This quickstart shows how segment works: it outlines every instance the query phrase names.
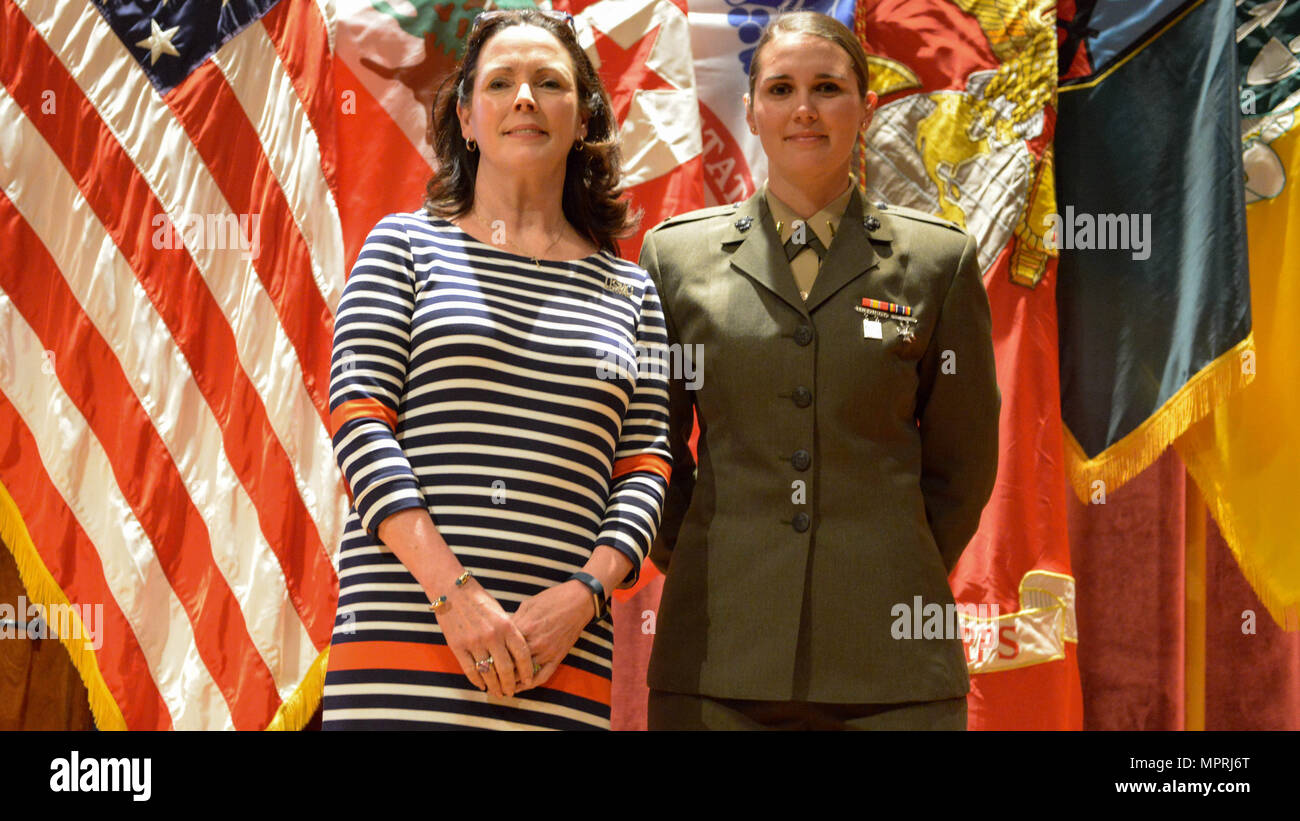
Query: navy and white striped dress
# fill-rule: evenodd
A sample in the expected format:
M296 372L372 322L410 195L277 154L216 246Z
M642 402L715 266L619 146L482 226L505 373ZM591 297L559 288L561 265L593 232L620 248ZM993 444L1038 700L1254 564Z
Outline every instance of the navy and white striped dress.
M598 544L617 548L639 569L657 529L670 466L664 320L654 286L642 268L603 252L577 261L538 262L477 241L450 223L420 212L387 216L370 233L347 284L336 315L330 398L335 453L353 501L339 557L340 598L324 690L324 729L377 728L608 729L613 632L608 618L590 624L547 685L499 700L473 687L446 646L427 596L409 572L375 537L380 521L400 510L424 506L453 552L507 611L580 569Z

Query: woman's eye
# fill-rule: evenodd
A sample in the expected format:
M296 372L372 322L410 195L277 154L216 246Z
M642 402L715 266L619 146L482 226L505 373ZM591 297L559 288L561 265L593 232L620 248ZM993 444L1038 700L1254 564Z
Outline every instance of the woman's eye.
M498 78L489 81L487 88L493 90L499 90L507 87L508 85L506 80Z
M782 96L790 92L790 88L787 84L781 83L770 85L768 91L769 94L775 96Z
M825 82L817 86L817 92L825 94L838 94L841 90L840 86L836 83L830 82Z

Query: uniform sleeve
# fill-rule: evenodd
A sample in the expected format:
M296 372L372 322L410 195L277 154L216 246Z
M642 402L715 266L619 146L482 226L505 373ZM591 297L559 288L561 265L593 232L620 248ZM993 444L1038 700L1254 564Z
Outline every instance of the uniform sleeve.
M420 485L395 436L398 412L405 385L415 293L415 277L409 237L399 218L387 217L371 231L348 279L336 313L330 383L330 407L335 457L362 525L376 540L379 524L390 515L407 508L426 507Z
M695 422L694 403L680 374L668 381L668 405L669 445L672 461L672 470L663 509L662 521L649 557L656 567L667 573L673 548L690 503L696 478L696 462L689 445ZM653 231L645 236L639 264L645 268L662 295L662 276ZM673 323L667 300L661 296L664 321L668 344L680 348L681 343Z
M976 242L968 237L920 369L920 387L917 405L917 417L922 443L922 468L920 482L929 524L946 567L950 573L978 527L981 514L991 494L997 472L1000 399L996 378L989 303L978 264Z
M637 376L635 389L624 418L614 457L610 495L596 545L613 547L632 560L632 571L619 587L629 587L635 584L658 529L672 462L668 441L667 390L667 342L662 311L654 284L647 278L642 300L637 335Z

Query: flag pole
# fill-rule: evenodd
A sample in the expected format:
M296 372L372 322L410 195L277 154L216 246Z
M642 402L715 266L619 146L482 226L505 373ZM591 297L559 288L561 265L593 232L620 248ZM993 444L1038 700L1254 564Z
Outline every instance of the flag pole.
M1184 613L1184 730L1199 731L1205 730L1206 614L1206 507L1195 482L1188 474L1185 479L1185 554Z

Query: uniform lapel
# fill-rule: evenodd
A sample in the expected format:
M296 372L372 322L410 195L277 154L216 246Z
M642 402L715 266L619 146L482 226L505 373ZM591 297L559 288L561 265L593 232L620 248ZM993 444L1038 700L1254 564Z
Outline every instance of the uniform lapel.
M790 266L787 260L772 217L766 204L764 185L739 206L732 216L732 222L724 232L722 243L724 248L732 248L731 265L773 293L802 314L805 310L805 305L798 292Z
M851 281L879 264L880 258L873 243L879 245L885 254L892 237L886 222L873 204L866 203L860 190L855 187L837 231L809 295L806 308L810 313Z

